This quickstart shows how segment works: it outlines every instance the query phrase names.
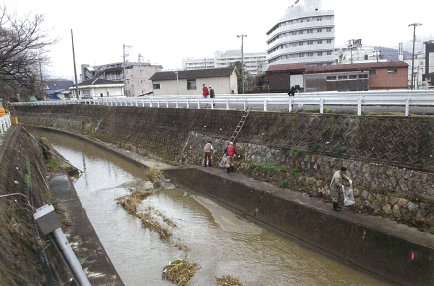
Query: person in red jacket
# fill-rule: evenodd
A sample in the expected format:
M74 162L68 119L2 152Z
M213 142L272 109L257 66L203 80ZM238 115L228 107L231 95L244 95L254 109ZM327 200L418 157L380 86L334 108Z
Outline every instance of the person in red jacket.
M240 156L237 152L234 146L233 147L233 142L230 142L229 145L227 145L224 151L224 152L227 156L226 165L227 173L233 172L234 157L235 153L239 158Z
M207 98L209 94L209 92L208 88L204 83L203 86L203 98Z

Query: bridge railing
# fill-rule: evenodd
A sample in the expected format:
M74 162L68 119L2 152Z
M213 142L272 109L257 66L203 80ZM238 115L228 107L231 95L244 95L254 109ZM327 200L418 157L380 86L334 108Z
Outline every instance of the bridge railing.
M227 94L219 95L213 99L205 99L200 96L183 95L132 97L112 98L103 98L80 100L69 100L26 102L9 103L13 106L30 105L53 105L84 104L118 106L154 107L159 108L191 108L198 109L206 107L214 108L215 104L228 110L232 108L245 109L251 107L255 109L261 109L265 111L282 109L286 109L290 112L294 105L311 105L318 106L321 114L326 106L338 105L339 106L357 106L357 114L361 115L363 106L402 106L406 116L408 116L410 107L423 106L434 106L434 91L419 91L398 90L394 91L341 92L302 93L298 93L291 97L286 94L272 94L232 95Z
M11 113L7 113L7 114L1 117L0 118L0 134L4 134L11 125L10 114Z

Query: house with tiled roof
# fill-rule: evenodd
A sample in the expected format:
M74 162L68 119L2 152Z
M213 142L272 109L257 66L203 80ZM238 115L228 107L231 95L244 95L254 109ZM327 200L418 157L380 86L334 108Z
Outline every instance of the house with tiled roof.
M228 94L237 93L237 71L235 67L227 67L225 68L203 69L193 70L169 71L155 72L150 78L153 85L153 93L155 96L162 95L195 95L202 96L202 85L210 86L214 89L216 94Z
M404 89L408 88L408 83L407 79L408 71L408 64L402 61L394 61L392 62L375 62L320 66L303 66L303 64L287 64L270 66L267 72L269 79L269 87L271 92L287 92L291 86L298 84L304 92L335 91L356 91L372 89Z
M69 87L73 86L74 82L70 80L58 79L51 79L45 81L44 92L46 99L53 100L57 100L64 99L64 93L68 93L63 91L68 91Z
M78 84L78 89L80 98L86 95L90 95L91 97L95 99L97 98L110 97L124 96L124 84L121 82L114 81L98 78L93 78L95 79L90 79L82 82ZM72 97L76 99L76 88L77 87L73 86L68 89L72 92Z

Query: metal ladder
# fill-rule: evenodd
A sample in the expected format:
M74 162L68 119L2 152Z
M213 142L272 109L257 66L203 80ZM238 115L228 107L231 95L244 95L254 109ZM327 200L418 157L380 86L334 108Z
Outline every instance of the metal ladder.
M246 108L248 109L244 110L244 113L242 117L234 131L230 139L230 142L235 142L236 137L237 139L238 134L241 130L244 125L247 118L251 110L251 108ZM224 155L224 152L223 152L220 159L217 163L217 167L219 162L220 162Z

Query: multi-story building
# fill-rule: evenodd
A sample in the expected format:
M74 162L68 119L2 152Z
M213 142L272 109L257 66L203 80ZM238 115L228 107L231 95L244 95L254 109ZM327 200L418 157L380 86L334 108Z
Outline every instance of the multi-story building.
M267 63L266 58L266 52L256 53L245 53L244 52L242 56L241 50L229 50L224 52L220 51L215 52L214 58L202 59L187 58L183 59L183 69L186 70L205 69L218 68L222 68L231 66L238 62L244 61L245 69L250 75L254 76L261 73L265 72L264 66Z
M153 92L152 83L149 79L154 73L162 70L162 65L155 65L145 62L128 62L125 66L125 78L124 74L123 62L121 62L97 66L81 65L81 82L91 79L98 78L125 83L125 96L138 96Z
M361 38L356 40L349 40L348 43L347 48L338 50L337 55L336 64L352 64L356 63L377 62L386 62L388 59L383 59L383 55L381 54L381 50L376 48L372 46L363 46L361 42Z
M332 65L335 61L335 22L333 10L321 10L321 0L297 0L292 6L288 7L285 14L276 25L267 32L268 39L267 60L270 65L277 64L305 63L308 66L313 66Z

